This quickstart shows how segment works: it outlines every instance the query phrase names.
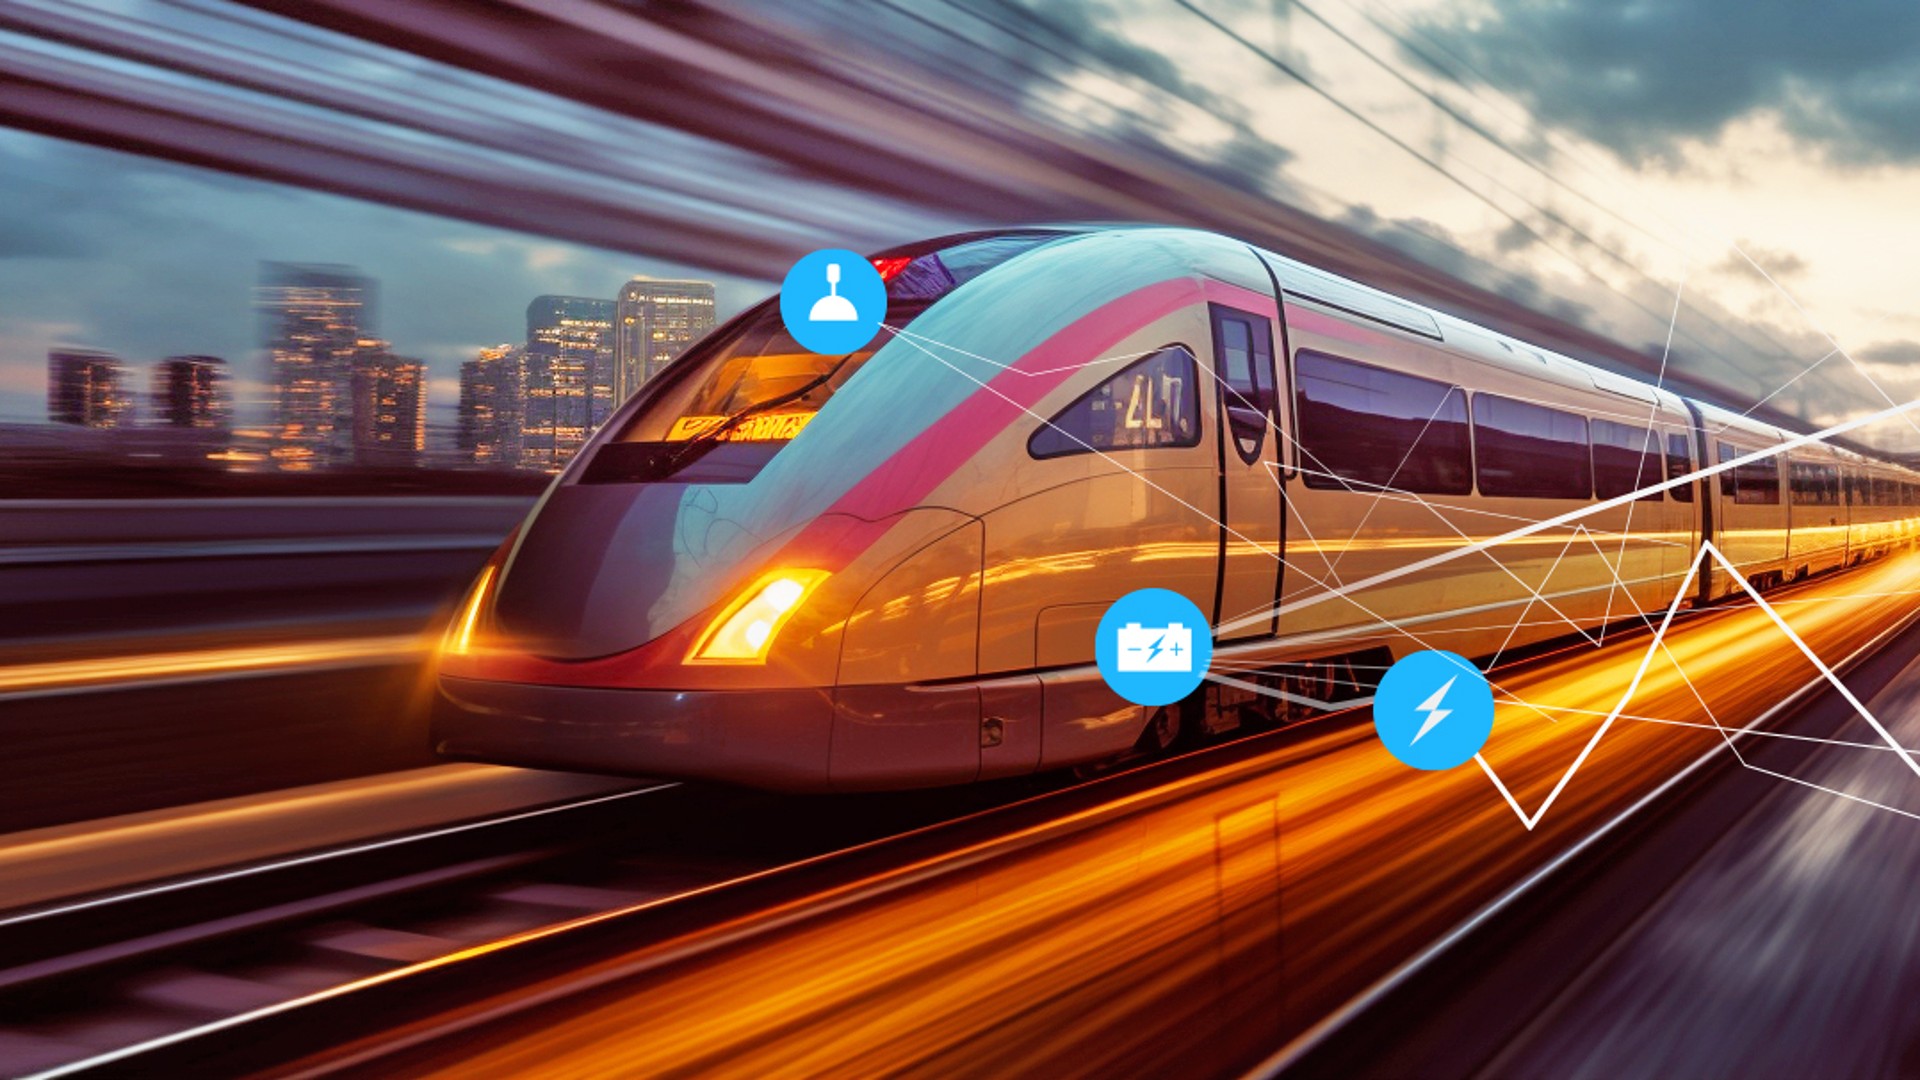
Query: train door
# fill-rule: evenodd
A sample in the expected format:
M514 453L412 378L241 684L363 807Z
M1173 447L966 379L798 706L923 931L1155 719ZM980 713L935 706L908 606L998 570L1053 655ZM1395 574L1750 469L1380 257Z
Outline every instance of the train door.
M1859 471L1853 463L1847 462L1841 468L1842 517L1846 525L1846 546L1843 565L1850 566L1859 561L1861 548L1860 535L1861 511L1859 507Z
M1700 549L1700 542L1710 529L1711 506L1696 507L1696 497L1701 486L1697 480L1668 489L1667 498L1672 505L1685 508L1676 512L1678 530L1674 543L1667 547L1662 566L1663 575L1676 586L1687 573ZM1666 477L1671 481L1695 471L1693 453L1694 440L1691 428L1674 428L1666 431ZM1673 599L1670 592L1659 598L1662 606ZM1709 571L1702 567L1703 575Z
M1214 625L1245 622L1235 630L1218 634L1223 640L1270 635L1276 628L1281 565L1281 539L1284 509L1279 473L1283 440L1278 423L1273 324L1268 316L1212 303L1211 312L1219 417L1217 444L1220 472L1219 584L1215 592ZM1264 612L1270 613L1266 619L1247 618Z

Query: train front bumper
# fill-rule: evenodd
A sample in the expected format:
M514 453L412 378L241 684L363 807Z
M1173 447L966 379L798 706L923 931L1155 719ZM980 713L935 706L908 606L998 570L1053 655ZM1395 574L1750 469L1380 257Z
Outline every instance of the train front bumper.
M829 765L834 706L832 689L676 690L588 688L477 680L443 676L433 726L434 749L449 758L574 771L717 781L788 791L830 791Z

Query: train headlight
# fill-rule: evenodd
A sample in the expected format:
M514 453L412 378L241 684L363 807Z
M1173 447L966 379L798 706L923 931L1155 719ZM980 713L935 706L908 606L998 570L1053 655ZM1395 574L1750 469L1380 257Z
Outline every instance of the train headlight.
M783 570L762 577L746 590L709 625L687 659L694 663L763 663L779 629L797 609L806 596L829 575L821 570Z

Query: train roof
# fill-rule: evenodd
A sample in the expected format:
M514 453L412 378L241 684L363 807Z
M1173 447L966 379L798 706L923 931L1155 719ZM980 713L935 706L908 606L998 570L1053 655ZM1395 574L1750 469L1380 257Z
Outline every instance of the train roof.
M1798 434L1742 414L1707 403L1695 402L1701 416L1702 427L1708 437L1734 432L1774 442L1782 442Z
M1446 345L1448 349L1518 374L1571 387L1596 390L1672 411L1698 410L1710 436L1720 431L1736 431L1777 443L1804 433L1762 421L1587 362L1426 306L1251 244L1245 245L1266 263L1287 299L1302 301ZM1157 241L1179 245L1181 233L1211 241L1192 244L1202 266L1218 241L1245 242L1219 233L1185 227L1122 222L1064 222L981 230L900 247L899 251L993 236L1051 234L1062 238L1097 233L1133 232L1153 234ZM1839 446L1820 444L1835 458L1879 465L1907 474L1915 470Z

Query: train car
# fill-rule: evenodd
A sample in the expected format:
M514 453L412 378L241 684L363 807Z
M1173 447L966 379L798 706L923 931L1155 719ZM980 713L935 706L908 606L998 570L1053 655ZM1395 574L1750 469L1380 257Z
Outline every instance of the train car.
M1899 504L1899 489L1896 470L1884 463L1868 460L1862 462L1856 473L1855 491L1857 496L1850 535L1863 560L1877 559L1894 550L1901 538L1901 508Z
M1778 445L1787 435L1218 235L1177 229L1117 227L972 233L875 255L889 292L889 324L871 345L849 356L810 355L785 335L775 300L750 309L692 348L611 417L482 572L449 630L439 667L438 751L458 759L724 781L795 790L850 790L964 783L1162 749L1194 728L1215 731L1356 693L1398 654L1433 646L1484 659L1666 608L1708 535L1763 586L1850 556L1862 529L1833 502L1805 503L1809 544L1794 549L1781 462L1736 471L1735 479L1643 490L1736 453ZM1218 680L1177 706L1145 710L1113 695L1093 664L1095 626L1113 600L1145 585L1176 590L1212 617ZM1424 566L1421 561L1563 514L1579 523ZM1807 452L1805 462L1870 491L1874 467ZM1698 599L1738 588L1724 579Z
M1849 515L1842 483L1842 455L1839 449L1815 444L1796 450L1787 459L1786 467L1789 526L1787 575L1794 580L1846 566L1849 558Z
M1471 656L1489 655L1667 605L1689 564L1697 530L1691 487L1652 493L1612 509L1585 515L1581 531L1551 530L1332 599L1303 603L1332 583L1362 581L1464 545L1485 543L1520 524L1555 517L1653 485L1666 476L1668 455L1679 452L1682 474L1691 467L1686 444L1690 415L1679 397L1445 317L1422 323L1396 311L1396 323L1353 316L1319 274L1265 254L1283 283L1295 405L1293 463L1300 482L1286 490L1294 530L1287 546L1287 569L1296 571L1280 609L1290 612L1280 636L1291 645L1405 651L1410 641L1381 636L1382 621L1417 632L1421 640Z
M1720 472L1712 486L1714 544L1750 583L1765 590L1789 580L1790 505L1786 497L1785 455L1772 455ZM1707 404L1695 403L1712 464L1726 464L1759 451L1770 450L1787 441L1792 434L1777 427ZM1708 595L1712 599L1738 591L1739 584L1715 569Z

